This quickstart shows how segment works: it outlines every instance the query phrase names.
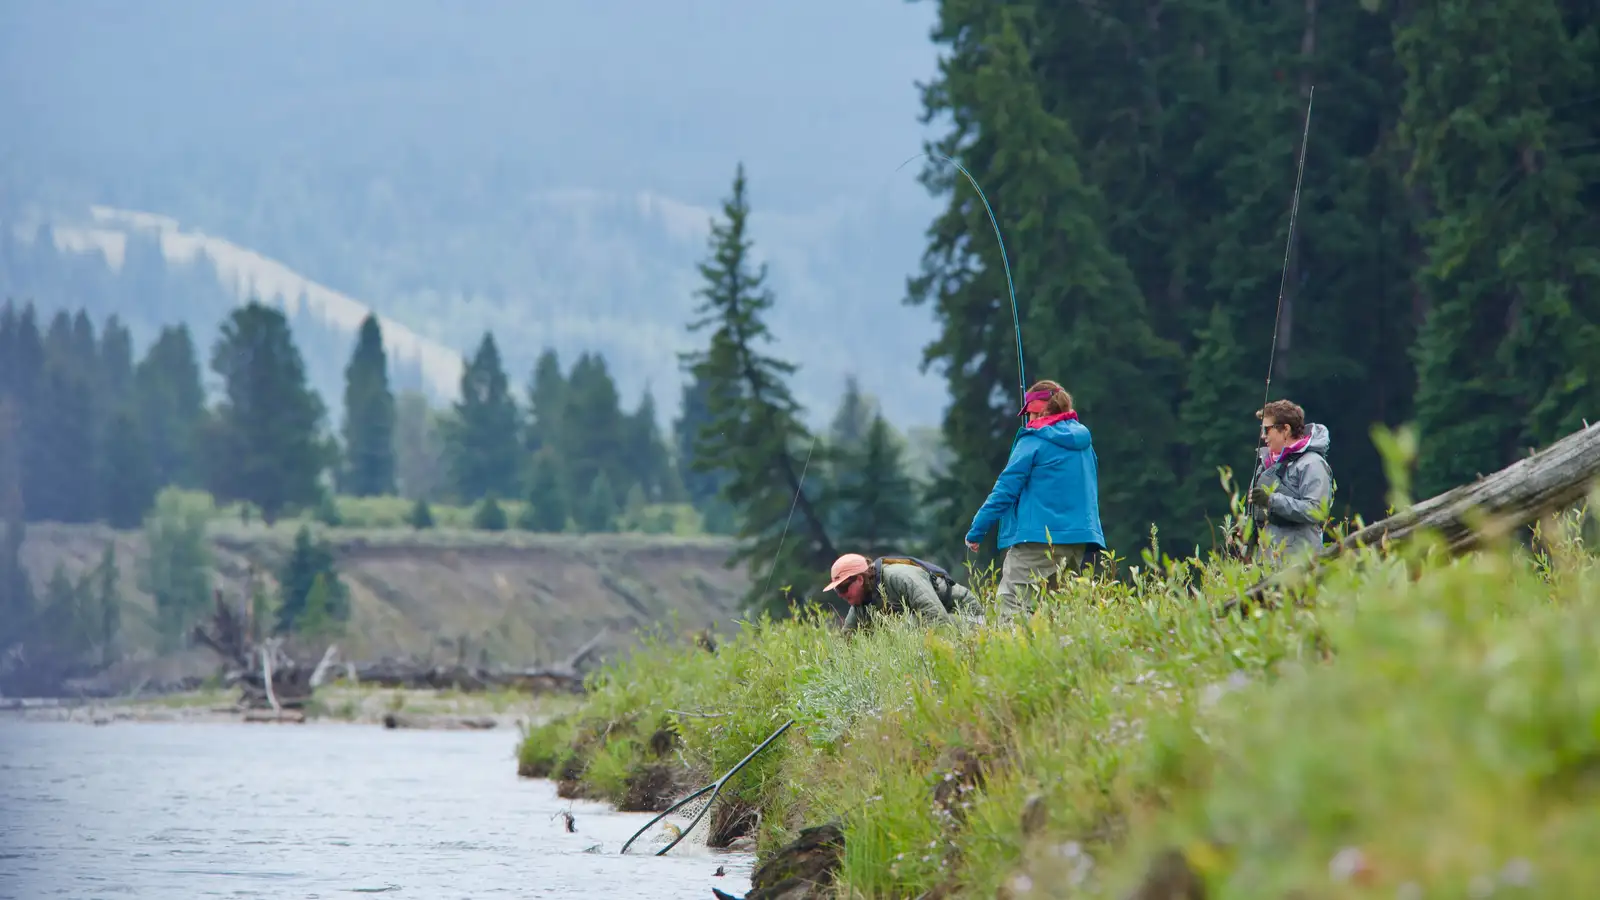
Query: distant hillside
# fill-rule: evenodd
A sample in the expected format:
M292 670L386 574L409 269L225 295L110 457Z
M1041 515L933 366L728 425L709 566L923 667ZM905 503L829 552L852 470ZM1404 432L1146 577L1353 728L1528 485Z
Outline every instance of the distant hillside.
M77 229L128 231L134 210L148 223L235 248L217 257L227 289L279 290L292 306L303 286L314 316L344 330L358 303L381 313L420 361L430 385L452 393L450 354L468 354L486 329L495 330L514 384L525 384L540 349L603 352L630 407L648 384L667 418L678 406L678 352L698 345L687 332L707 227L741 160L748 168L755 250L772 264L774 351L799 364L794 392L819 424L830 415L849 372L885 401L885 415L900 428L937 424L945 396L937 372L919 372L922 348L933 335L930 313L901 303L938 205L900 163L922 149L916 82L934 71L928 4L820 3L770 6L715 0L684 8L602 2L564 6L489 2L467 9L421 0L357 0L339 5L241 0L222 9L202 3L135 5L112 15L84 15L47 4L0 2L0 219L55 222ZM40 297L41 302L75 307L76 297Z
M730 627L748 583L743 570L723 568L732 544L722 539L618 535L564 536L517 533L373 531L326 530L353 605L348 637L340 642L352 657L365 658L394 655L453 659L456 638L466 638L473 654L487 648L492 662L529 664L562 661L603 628L611 629L604 653L631 644L635 631L658 623L686 630ZM30 525L22 553L24 564L41 590L58 563L74 578L96 565L108 541L116 546L124 601L125 642L133 661L123 666L128 676L169 678L213 672L217 662L202 650L154 661L153 600L138 588L137 573L145 552L142 536L95 526ZM293 542L289 527L214 527L215 585L228 597L244 597L252 569L269 580Z

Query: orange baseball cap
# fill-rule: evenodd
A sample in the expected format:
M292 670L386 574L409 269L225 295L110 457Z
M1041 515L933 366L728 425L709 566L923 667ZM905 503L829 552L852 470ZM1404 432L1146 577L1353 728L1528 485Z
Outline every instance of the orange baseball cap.
M831 580L823 591L832 591L842 582L852 577L863 574L868 571L870 564L868 560L860 554L851 553L840 556L834 563L831 570Z

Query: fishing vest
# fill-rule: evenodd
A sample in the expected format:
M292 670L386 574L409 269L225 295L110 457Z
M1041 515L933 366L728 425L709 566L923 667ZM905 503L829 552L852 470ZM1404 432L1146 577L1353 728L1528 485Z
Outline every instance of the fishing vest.
M877 585L883 585L883 565L888 564L908 564L916 566L926 572L932 580L935 592L941 603L948 610L952 609L951 588L955 583L954 578L944 569L938 565L909 556L884 556L873 560L871 565Z

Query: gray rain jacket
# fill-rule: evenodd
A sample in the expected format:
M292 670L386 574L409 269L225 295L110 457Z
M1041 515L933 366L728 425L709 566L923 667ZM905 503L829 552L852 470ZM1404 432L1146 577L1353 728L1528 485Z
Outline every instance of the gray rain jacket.
M1322 548L1324 524L1331 508L1335 484L1326 457L1330 443L1329 431L1322 424L1308 424L1306 431L1310 438L1306 446L1297 451L1288 452L1269 469L1263 469L1267 456L1266 448L1260 448L1254 483L1267 489L1271 498L1265 512L1265 526L1260 537L1262 547L1270 547L1269 552L1284 557L1312 553Z

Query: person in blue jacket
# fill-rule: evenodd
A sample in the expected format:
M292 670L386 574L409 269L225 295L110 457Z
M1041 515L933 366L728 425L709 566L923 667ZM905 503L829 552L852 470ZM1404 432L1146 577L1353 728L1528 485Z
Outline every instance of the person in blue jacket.
M1054 381L1039 381L1026 394L1020 415L1027 419L1014 440L1010 457L983 506L977 511L965 539L968 549L973 551L998 522L998 547L1005 551L998 593L1004 615L1030 611L1037 591L1055 583L1061 571L1080 568L1088 551L1105 547L1098 507L1098 466L1090 432L1078 419L1070 394Z

